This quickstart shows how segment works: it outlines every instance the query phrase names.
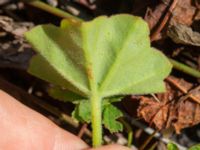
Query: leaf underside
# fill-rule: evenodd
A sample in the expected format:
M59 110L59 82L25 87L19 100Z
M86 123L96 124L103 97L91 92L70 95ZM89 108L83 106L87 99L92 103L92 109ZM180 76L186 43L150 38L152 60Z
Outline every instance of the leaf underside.
M79 103L81 100L85 100L85 98L79 95L77 95L77 94L65 89L60 89L62 88L56 86L54 87L49 88L48 93L50 96L58 100L60 100L66 102L71 102L75 104Z
M55 85L66 89L56 88L50 90L50 95L58 99L64 99L65 101L78 102L78 106L72 115L77 116L81 119L79 120L90 122L90 112L83 108L83 103L87 103L86 101L81 103L81 100L89 100L92 93L91 86L96 89L100 98L105 99L116 96L131 94L144 94L162 92L165 90L163 79L171 72L171 64L163 54L150 46L149 31L147 23L139 17L124 14L108 17L102 16L88 22L72 22L65 20L61 22L61 28L50 24L46 25L40 25L34 28L25 34L26 39L29 41L38 53L32 59L30 63L29 72L34 75ZM121 125L114 121L113 122L111 131L117 131L117 129L121 129ZM109 126L109 121L108 123L104 126ZM79 113L83 110L83 114ZM111 109L107 109L106 112L110 110ZM110 105L109 108L114 106Z
M55 84L66 88L81 96L89 97L90 93L89 80L93 78L98 89L101 97L107 97L115 95L138 94L142 94L158 92L163 92L165 88L162 80L170 73L171 66L166 57L160 52L150 47L149 32L148 26L141 18L128 15L116 15L108 18L104 16L99 17L89 22L84 22L78 24L65 20L60 28L53 25L41 25L34 28L25 34L26 38L33 46L38 53L32 60L30 64L29 72L34 75Z

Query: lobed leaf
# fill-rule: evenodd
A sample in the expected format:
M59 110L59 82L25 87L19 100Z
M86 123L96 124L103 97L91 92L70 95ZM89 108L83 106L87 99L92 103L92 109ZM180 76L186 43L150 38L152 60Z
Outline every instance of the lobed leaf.
M104 16L96 18L92 21L80 23L75 23L64 20L61 27L57 27L53 25L42 25L38 26L26 33L26 38L35 48L38 53L31 61L29 72L41 78L57 85L59 85L75 93L86 97L90 97L91 89L90 80L93 80L93 84L98 90L99 95L102 97L109 97L114 95L137 94L142 94L158 92L163 92L165 88L164 85L163 80L169 73L171 69L171 65L165 56L160 52L150 47L149 32L148 26L141 18L123 14L124 15L116 15L108 18Z
M93 128L100 127L101 121L101 110L103 110L103 124L112 132L122 130L122 125L115 120L123 114L120 111L109 103L113 101L118 101L121 96L128 94L143 94L159 92L163 92L165 88L163 80L171 71L171 64L163 54L150 46L149 31L147 23L139 17L124 14L108 17L102 16L88 22L72 22L68 20L62 21L60 28L53 25L40 25L34 28L25 34L26 39L29 41L38 53L33 58L30 63L29 72L34 75L42 79L52 83L65 89L55 88L50 90L50 95L56 98L76 103L77 105L73 113L73 117L81 121L89 122L93 119ZM94 145L101 144L101 131L96 129L94 135L95 140ZM98 135L98 141L96 139ZM102 102L98 101L105 100Z
M91 113L90 106L91 108L90 101L88 100L83 100L85 101L80 101L76 106L74 111L72 113L73 118L74 118L79 121L84 122L90 123L91 121Z
M103 107L105 107L103 111L103 123L105 126L111 133L121 131L123 130L123 126L120 122L116 121L117 118L118 120L118 118L123 116L122 112L114 106L110 104L107 105Z

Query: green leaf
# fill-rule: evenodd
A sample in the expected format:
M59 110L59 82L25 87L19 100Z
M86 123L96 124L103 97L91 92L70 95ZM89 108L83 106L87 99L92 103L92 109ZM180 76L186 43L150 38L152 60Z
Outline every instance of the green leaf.
M56 86L57 87L53 87L48 90L49 95L54 98L58 100L60 100L66 102L71 102L75 104L82 100L86 99L86 98L76 94L77 93L74 93L66 89L62 89Z
M91 121L91 112L90 108L91 104L90 106L90 101L88 100L83 100L85 101L80 101L78 105L77 105L75 109L72 113L73 118L74 118L81 122L85 122L90 123Z
M51 25L41 25L34 28L30 31L26 33L26 38L35 48L39 54L32 59L29 70L30 73L50 82L64 87L78 94L89 96L91 91L89 84L91 76L94 80L94 84L99 90L101 97L106 97L115 95L134 94L141 94L157 92L163 92L165 88L162 80L168 75L171 69L171 65L167 59L162 53L150 47L149 34L149 30L147 25L141 18L128 15L117 15L109 18L104 16L96 18L93 21L76 24L65 21L69 24L61 28Z
M79 121L81 122L85 122L90 123L91 121L91 108L90 110L91 104L89 100L83 100L82 98L82 101L78 100L80 101L75 101L77 105L76 106L72 114L73 118L74 118ZM106 99L104 102L103 100L102 109L103 110L109 111L110 107L110 102L117 102L119 101L119 97L114 98ZM108 114L107 113L103 113L103 118L107 118L108 116ZM119 110L118 109L113 106L111 106L115 108L110 108L112 109L116 109L118 110L114 110L117 111L118 114L120 112L118 112ZM116 122L115 120L114 118L114 122ZM118 118L117 116L116 120ZM121 115L121 112L120 113Z
M189 150L200 150L200 144L196 144L198 145L195 145L189 148Z
M73 22L65 20L61 23L61 27L57 27L53 25L41 25L34 28L25 34L26 39L29 41L38 53L32 60L28 71L32 74L42 79L64 88L78 95L90 100L90 106L87 111L91 111L91 116L93 132L93 145L97 146L101 145L102 133L101 126L102 104L102 100L115 96L119 96L129 94L143 94L159 92L163 92L165 88L163 80L171 71L171 65L167 58L160 52L150 46L149 31L147 23L139 17L124 14L108 17L102 16L88 22ZM80 103L76 112L84 121L89 121L88 112L81 106L86 105L87 108L89 105ZM116 123L114 119L110 119L114 122L105 125L112 131L115 131L120 128L120 125ZM108 107L105 112L109 111ZM116 116L120 114L116 112ZM103 118L108 120L110 118ZM80 113L81 109L83 114ZM105 116L110 116L106 114Z
M179 150L177 146L175 146L177 145L171 142L167 144L167 150Z
M71 115L72 115L72 118L79 122L84 122L84 119L81 118L79 114L79 110L78 109L79 105L76 105L76 106Z
M84 100L86 101L81 101L79 104L79 115L85 122L89 123L91 120L91 112L90 105L91 107L90 102L89 100Z
M26 33L26 37L29 42L35 47L39 54L34 57L31 61L30 66L28 71L32 74L42 79L50 82L54 84L62 86L78 94L85 95L89 95L88 83L87 79L82 63L83 55L78 52L78 46L73 42L78 42L78 40L74 41L70 41L69 32L66 30L62 31L62 29L52 25L43 25L34 28L30 31Z
M121 123L115 120L117 119L118 119L118 118L123 116L122 112L114 106L110 104L109 104L105 106L103 113L103 123L105 126L111 133L121 131L123 130L123 127Z

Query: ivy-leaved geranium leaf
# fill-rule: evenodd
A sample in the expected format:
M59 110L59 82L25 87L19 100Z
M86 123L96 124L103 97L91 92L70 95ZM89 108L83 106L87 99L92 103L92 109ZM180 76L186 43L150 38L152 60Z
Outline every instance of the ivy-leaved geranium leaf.
M48 90L48 94L52 97L58 100L65 102L71 102L75 104L76 104L80 101L85 99L85 97L81 96L66 89L61 89L60 87L54 86L56 87L52 87Z
M41 25L34 28L30 31L26 33L26 38L34 47L38 53L32 60L30 65L29 72L45 80L64 87L77 94L89 97L91 92L91 79L92 81L92 86L98 90L99 96L103 97L107 97L115 95L136 94L141 94L159 92L163 92L165 88L164 87L163 79L168 75L171 69L171 65L165 56L160 52L154 49L150 45L148 25L141 18L123 14L110 17L101 16L92 21L79 23L75 23L64 20L68 23L63 27L57 27L53 25Z
M120 122L115 119L117 119L123 115L121 111L117 108L111 104L107 104L109 105L103 106L105 107L103 111L103 123L104 125L111 133L121 131L123 130L123 126Z

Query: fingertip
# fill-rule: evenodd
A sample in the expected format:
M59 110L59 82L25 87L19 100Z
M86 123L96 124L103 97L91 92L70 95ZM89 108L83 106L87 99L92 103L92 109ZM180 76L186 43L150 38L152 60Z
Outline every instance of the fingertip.
M16 149L16 147L20 147L22 149L43 149L64 150L64 149L71 150L79 150L88 148L87 144L79 138L55 125L55 124L45 117L24 105L8 94L0 89L0 115L1 121L0 128L0 132L2 135L0 138L0 149ZM8 145L7 143L11 141L17 144Z
M79 138L74 135L70 133L65 131L65 130L58 128L57 132L56 132L54 145L53 150L79 150L88 149L89 147L86 143Z
M107 145L97 148L93 148L87 150L130 150L130 148L120 145L116 144L111 144L113 145Z

